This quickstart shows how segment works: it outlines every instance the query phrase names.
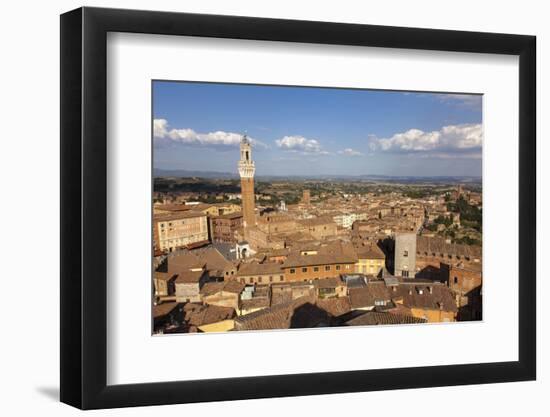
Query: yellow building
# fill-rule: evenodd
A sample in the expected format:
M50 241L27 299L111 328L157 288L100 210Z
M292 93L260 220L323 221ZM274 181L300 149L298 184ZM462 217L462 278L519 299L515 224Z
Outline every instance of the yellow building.
M364 274L377 276L385 266L385 256L382 250L374 243L358 247L356 250L358 259L355 265L355 272Z
M198 326L198 329L202 332L208 333L215 332L225 332L230 331L234 329L234 319L226 319L228 320L223 320L218 322L207 324L200 326Z
M445 311L440 309L420 308L411 308L411 312L413 317L415 317L427 320L428 323L451 322L457 321L456 320L457 315L456 311Z

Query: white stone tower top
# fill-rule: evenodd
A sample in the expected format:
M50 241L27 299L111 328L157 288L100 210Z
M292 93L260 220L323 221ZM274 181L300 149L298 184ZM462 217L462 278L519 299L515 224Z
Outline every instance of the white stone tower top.
M238 164L238 168L239 172L241 178L253 178L255 173L255 166L254 161L252 161L251 149L251 145L249 140L246 134L242 138L240 144L240 159Z

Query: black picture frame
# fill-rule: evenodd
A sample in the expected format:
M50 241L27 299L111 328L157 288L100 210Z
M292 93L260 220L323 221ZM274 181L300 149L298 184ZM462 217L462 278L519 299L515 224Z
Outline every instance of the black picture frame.
M84 7L61 15L61 196L61 401L79 408L88 409L308 395L532 380L536 378L536 68L536 38L532 36L303 21L148 11L93 8ZM107 121L106 100L107 92L106 49L108 32L121 32L344 45L516 55L519 59L519 295L519 361L507 362L267 376L107 386L107 287L106 283L107 251Z

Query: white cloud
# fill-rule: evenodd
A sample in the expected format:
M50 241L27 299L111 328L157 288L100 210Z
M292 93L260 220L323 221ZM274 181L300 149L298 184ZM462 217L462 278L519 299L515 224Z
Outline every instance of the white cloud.
M239 146L242 135L238 133L227 132L223 131L218 131L207 133L199 133L190 128L178 129L169 129L169 125L166 119L154 119L153 123L154 139L156 145L165 145L171 143L178 143L190 145L209 146ZM257 139L249 138L253 146L260 147L267 147Z
M154 119L153 122L154 137L157 138L164 138L168 133L167 129L168 125L167 120L163 119Z
M309 154L320 154L325 155L329 153L323 150L322 147L318 141L314 139L308 139L302 136L286 136L281 139L275 141L278 147L284 150L297 152L301 152Z
M364 154L359 151L355 150L351 148L345 148L345 149L338 151L338 154L349 156L361 156Z
M380 138L371 135L369 138L369 146L372 151L380 150L384 152L413 153L442 158L456 156L461 156L471 158L480 158L483 135L483 130L481 124L446 125L439 130L429 132L425 132L419 129L410 129L404 132L395 134L388 138Z

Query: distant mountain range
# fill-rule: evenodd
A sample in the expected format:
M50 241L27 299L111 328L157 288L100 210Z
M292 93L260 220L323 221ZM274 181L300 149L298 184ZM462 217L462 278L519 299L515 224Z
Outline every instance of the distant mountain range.
M271 175L260 175L256 176L257 179L266 180L274 179L279 180L283 179L296 180L332 180L336 181L349 180L359 181L358 180L381 182L421 183L481 183L481 177L469 176L396 176L384 175L367 174L363 175L281 175L277 176ZM239 178L238 173L209 171L175 170L154 169L153 172L154 177L174 177L185 178L194 177L210 179L235 179Z
M211 178L220 178L224 179L231 178L238 178L238 174L236 173L209 171L203 171L181 170L170 170L158 169L154 168L153 171L153 177L188 177Z

